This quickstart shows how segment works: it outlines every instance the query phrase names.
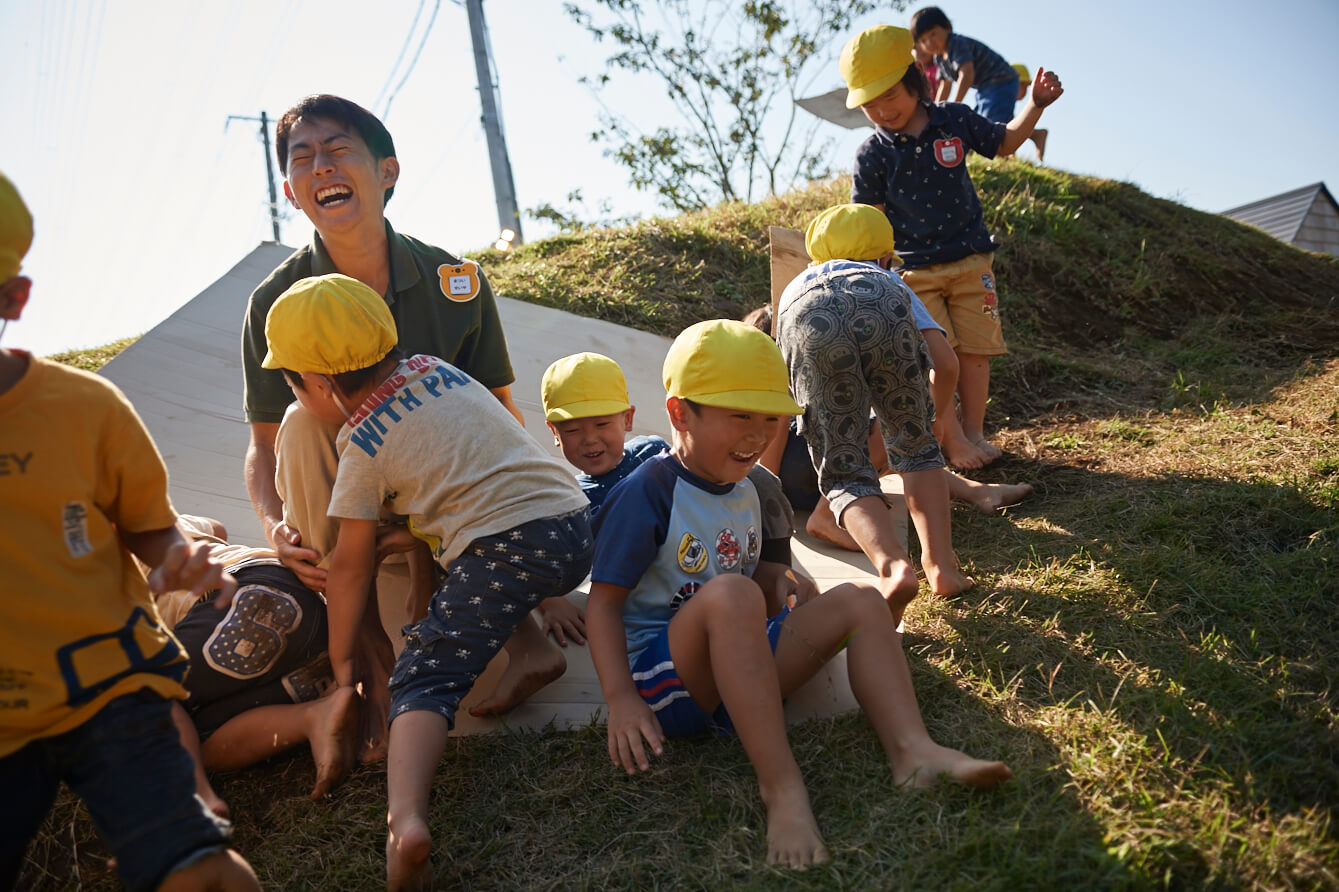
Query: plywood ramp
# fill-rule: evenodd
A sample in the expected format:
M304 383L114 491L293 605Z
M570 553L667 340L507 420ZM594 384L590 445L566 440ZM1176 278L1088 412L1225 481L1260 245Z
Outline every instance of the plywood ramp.
M255 249L229 272L112 360L101 372L125 392L145 420L169 468L172 500L179 511L216 517L225 523L233 541L260 546L265 543L244 487L242 464L250 433L242 418L241 327L249 294L292 250L269 242ZM498 303L516 376L513 392L531 434L557 456L539 406L539 381L546 366L563 355L588 350L606 354L622 364L637 411L635 433L671 435L664 413L660 371L670 340L632 329L502 297ZM603 711L603 701L586 647L568 646L566 674L501 720L476 720L462 710L455 733L480 733L505 725L527 729L583 727ZM872 568L864 556L833 548L804 535L802 514L793 547L796 564L824 588L847 579L873 580ZM790 721L839 714L857 708L847 686L844 654L788 701L787 716ZM491 666L465 704L492 687L506 657L501 655ZM584 604L584 593L573 596Z

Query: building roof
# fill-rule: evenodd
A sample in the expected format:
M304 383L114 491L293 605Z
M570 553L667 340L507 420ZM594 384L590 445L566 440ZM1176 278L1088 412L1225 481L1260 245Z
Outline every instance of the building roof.
M1223 211L1222 215L1256 227L1287 243L1293 243L1307 217L1317 202L1323 198L1334 210L1339 210L1339 206L1323 182L1318 182L1304 187Z

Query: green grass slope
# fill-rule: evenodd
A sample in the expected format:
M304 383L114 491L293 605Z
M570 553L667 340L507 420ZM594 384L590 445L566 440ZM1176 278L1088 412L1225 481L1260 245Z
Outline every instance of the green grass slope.
M433 789L436 879L442 888L1140 889L1144 888L1339 889L1339 699L1335 671L1339 626L1339 263L1293 250L1252 229L1143 195L1133 187L1010 162L974 162L973 174L1002 247L996 263L1012 354L997 361L989 421L1008 456L980 477L1035 482L1035 496L1000 516L954 512L955 545L980 586L955 602L919 597L909 611L905 643L927 726L938 741L1010 762L1016 777L994 792L895 790L873 734L860 716L803 724L791 736L834 861L798 876L764 865L763 813L751 769L734 739L674 740L647 776L628 778L610 767L602 728L569 733L512 733L451 741ZM508 255L479 255L499 292L667 334L703 317L740 315L767 297L766 225L801 227L814 212L847 196L841 180L765 202L537 242ZM236 841L271 889L377 889L383 884L384 768L362 767L327 802L310 803L311 761L303 753L216 779L236 818ZM23 887L115 889L86 812L65 794L30 852Z

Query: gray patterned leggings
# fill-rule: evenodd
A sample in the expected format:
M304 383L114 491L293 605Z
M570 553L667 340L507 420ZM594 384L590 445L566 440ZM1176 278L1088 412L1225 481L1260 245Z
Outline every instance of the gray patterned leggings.
M924 340L913 319L909 294L898 278L882 271L845 268L812 277L798 296L781 308L778 343L788 366L793 397L806 409L797 426L807 441L820 486L839 522L845 508L858 498L882 493L868 450L869 416L872 409L880 424L892 469L901 473L944 467L944 459L933 433L934 409L927 376L932 366Z

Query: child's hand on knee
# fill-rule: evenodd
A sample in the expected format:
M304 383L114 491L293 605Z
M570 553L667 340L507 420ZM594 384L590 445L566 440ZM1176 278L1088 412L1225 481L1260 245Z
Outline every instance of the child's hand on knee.
M583 611L565 597L551 597L540 602L539 609L543 620L542 629L545 635L551 634L560 646L566 647L569 637L575 644L582 645L586 643L585 617Z

